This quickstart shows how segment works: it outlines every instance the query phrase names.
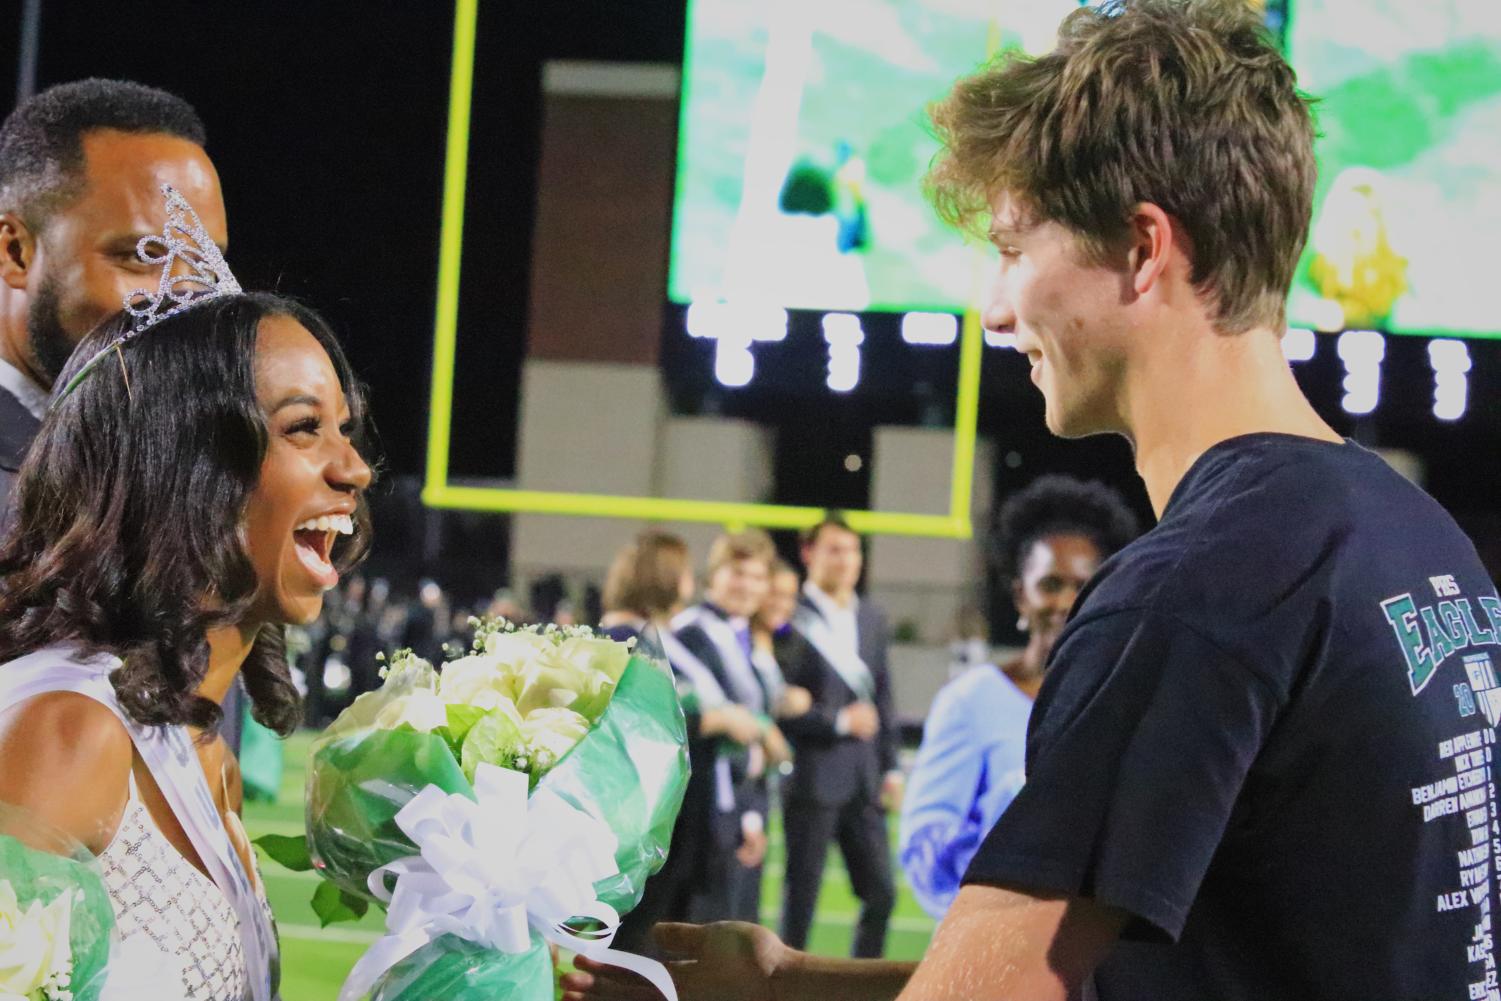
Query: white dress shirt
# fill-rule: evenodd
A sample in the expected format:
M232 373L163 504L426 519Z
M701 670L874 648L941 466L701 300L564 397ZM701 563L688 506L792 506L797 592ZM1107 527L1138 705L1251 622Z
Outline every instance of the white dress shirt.
M36 385L31 379L8 362L0 358L0 386L9 392L30 412L39 420L43 419L47 410L50 394Z
M859 597L853 594L847 606L840 606L835 599L811 581L805 581L803 591L829 626L833 642L846 651L853 654L856 659L860 659L857 613ZM849 734L849 722L847 709L839 711L835 720L835 731L842 736Z
M859 599L857 595L852 595L847 606L842 607L828 594L809 580L804 583L803 591L828 624L835 642L856 658L860 658L857 613Z

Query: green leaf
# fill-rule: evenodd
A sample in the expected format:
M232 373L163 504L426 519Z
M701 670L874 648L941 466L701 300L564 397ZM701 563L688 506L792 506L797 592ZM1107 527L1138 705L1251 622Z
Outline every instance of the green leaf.
M311 902L312 909L319 918L323 928L337 922L358 920L364 916L368 910L369 904L367 900L344 891L331 882L322 882L315 892Z
M302 872L313 870L313 866L305 836L292 836L268 834L255 839L253 843L258 847L272 860L291 871Z
M462 745L461 763L464 774L473 783L478 764L485 763L508 768L523 746L523 736L521 730L512 719L499 709L488 713L470 729Z
M470 730L486 715L486 710L474 706L449 704L446 708L447 720L447 729L451 737L451 744L456 748L461 747Z

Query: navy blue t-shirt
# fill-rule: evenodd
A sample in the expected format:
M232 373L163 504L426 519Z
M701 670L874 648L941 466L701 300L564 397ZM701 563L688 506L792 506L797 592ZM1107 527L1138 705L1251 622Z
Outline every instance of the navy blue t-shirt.
M1496 668L1501 602L1472 545L1438 504L1360 446L1262 433L1223 442L1205 454L1179 484L1157 527L1109 560L1084 592L1057 644L1029 726L1027 784L987 837L965 879L1091 898L1131 914L1123 939L1095 975L1100 1001L1453 1000L1498 998L1492 919L1501 836L1491 762L1501 701Z

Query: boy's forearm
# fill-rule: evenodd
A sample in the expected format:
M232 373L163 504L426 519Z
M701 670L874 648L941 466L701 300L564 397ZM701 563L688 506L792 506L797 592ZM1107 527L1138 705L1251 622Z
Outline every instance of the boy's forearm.
M814 956L802 953L774 975L772 985L774 998L778 1001L895 1001L916 968L916 963L869 959L849 959Z

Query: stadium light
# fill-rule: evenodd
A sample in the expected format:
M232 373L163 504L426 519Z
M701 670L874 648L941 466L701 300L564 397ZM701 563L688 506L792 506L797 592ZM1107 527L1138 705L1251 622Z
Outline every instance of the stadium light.
M1285 331L1282 341L1282 347L1284 355L1289 362L1300 362L1310 360L1315 356L1317 348L1317 339L1314 331L1308 329L1290 328Z
M755 375L755 361L749 347L756 342L773 343L785 340L788 326L788 312L780 307L710 300L691 303L686 311L685 326L688 334L695 339L716 341L714 376L720 384L730 388L740 388L750 384Z
M861 361L859 345L865 340L858 315L847 313L828 313L822 319L823 336L828 346L828 367L827 386L835 392L849 392L859 384Z
M987 330L984 334L984 342L987 347L1015 350L1017 342L1016 335L1011 333L1000 333Z
M1338 353L1345 365L1346 373L1343 382L1345 393L1342 404L1345 411L1354 415L1364 415L1374 412L1379 402L1381 371L1381 363L1385 355L1385 339L1379 332L1366 330L1351 330L1340 335L1337 346Z
M1467 345L1463 341L1448 339L1435 339L1428 343L1429 362L1435 376L1433 412L1436 418L1446 421L1455 421L1462 417L1467 410L1468 386L1468 373L1473 365Z
M904 315L901 324L902 339L909 344L928 346L945 346L954 344L957 340L959 331L958 318L952 314L938 313L911 312Z
M748 385L754 379L755 369L754 357L749 349L750 345L749 341L742 339L719 338L716 345L714 369L715 378L720 384L730 388L741 388Z

